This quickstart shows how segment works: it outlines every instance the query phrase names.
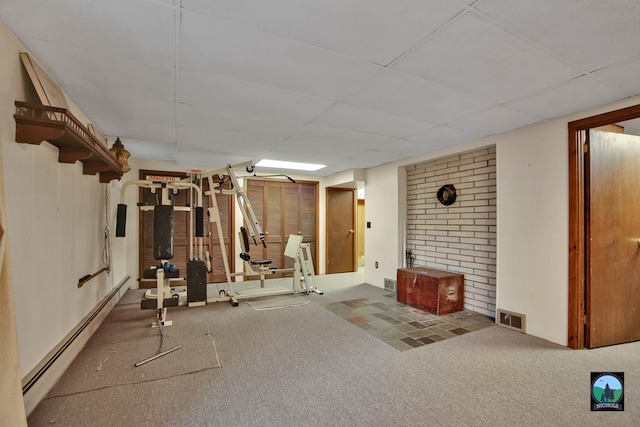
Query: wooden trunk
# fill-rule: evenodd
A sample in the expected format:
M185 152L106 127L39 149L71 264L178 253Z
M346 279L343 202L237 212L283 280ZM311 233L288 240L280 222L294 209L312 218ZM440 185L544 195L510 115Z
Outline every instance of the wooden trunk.
M428 312L434 314L439 315L462 311L464 307L464 274L422 267L397 269L397 301Z

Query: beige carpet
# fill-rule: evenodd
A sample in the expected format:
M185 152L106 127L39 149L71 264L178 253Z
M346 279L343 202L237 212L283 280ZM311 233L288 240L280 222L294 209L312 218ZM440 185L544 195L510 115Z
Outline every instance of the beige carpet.
M104 322L99 332L95 334L68 369L76 373L73 377L63 376L47 397L57 397L117 386L159 380L221 367L216 347L211 331L214 327L213 323L204 321L189 322L187 309L183 307L170 309L167 319L175 321L173 326L164 326L162 339L159 329L150 327L155 318L154 310L139 310L139 303L117 306ZM181 347L177 350L137 367L134 365L160 353L177 347ZM142 291L128 291L137 295Z

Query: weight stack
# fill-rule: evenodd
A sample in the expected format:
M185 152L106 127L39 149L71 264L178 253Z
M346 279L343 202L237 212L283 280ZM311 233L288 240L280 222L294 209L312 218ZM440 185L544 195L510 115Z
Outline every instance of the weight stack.
M207 300L207 268L205 262L201 260L193 260L187 262L187 302L198 302Z

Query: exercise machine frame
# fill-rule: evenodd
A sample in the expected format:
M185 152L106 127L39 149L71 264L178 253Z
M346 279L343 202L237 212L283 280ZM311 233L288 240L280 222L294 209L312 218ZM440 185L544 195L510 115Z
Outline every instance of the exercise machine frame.
M257 246L257 235L262 244L266 248L266 240L250 202L239 183L235 171L239 169L245 169L250 173L254 167L252 160L235 165L229 164L223 168L204 173L201 177L208 180L209 190L204 193L210 200L208 211L209 223L215 223L222 256L228 290L226 295L234 306L238 305L239 300L296 293L324 293L317 288L315 280L315 273L309 244L302 243L302 236L291 235L284 254L294 260L294 268L275 268L265 265L253 265L245 260L245 271L231 273L225 246L220 214L216 198L216 194L235 196L240 210L246 225L247 234ZM293 272L293 282L291 290L264 291L240 294L236 293L232 277L242 277L259 276L262 289L267 275L285 272ZM222 189L222 184L214 181L215 175L224 180L224 176L228 176L231 182L231 189ZM208 302L220 301L220 297L207 299ZM245 240L244 236L240 236L241 245L244 245ZM248 252L248 247L243 247L243 253ZM255 266L259 267L257 272L252 268Z
M196 235L199 240L199 255L202 260L203 247L202 240L202 227L198 225L198 220L202 224L202 193L201 188L191 182L183 180L168 181L156 180L130 180L123 184L120 195L120 202L118 206L118 220L116 232L116 237L124 237L126 226L126 205L125 201L126 191L132 185L150 189L152 193L161 192L160 206L171 206L173 211L192 211L191 206L173 206L169 197L169 190L174 194L181 190L191 189L196 191L198 198L198 203L196 213ZM171 282L184 280L180 277L174 278L166 277L163 266L173 257L173 247L170 247L170 256L159 258L155 257L160 263L160 268L156 268L155 274L156 290L156 321L151 325L155 327L172 325L172 321L167 319L167 307L179 305L179 300L174 297L171 288ZM190 258L193 259L194 235L190 232ZM140 211L153 211L155 206L140 205ZM147 308L143 299L140 307ZM139 281L151 280L141 277Z

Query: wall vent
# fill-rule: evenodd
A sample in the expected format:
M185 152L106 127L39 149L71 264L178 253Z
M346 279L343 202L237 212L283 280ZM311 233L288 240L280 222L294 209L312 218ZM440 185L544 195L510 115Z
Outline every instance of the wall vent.
M385 278L384 281L384 289L392 292L396 292L396 280L387 278Z
M523 314L508 311L502 309L498 309L498 324L505 327L519 331L524 333L526 330L526 316Z

